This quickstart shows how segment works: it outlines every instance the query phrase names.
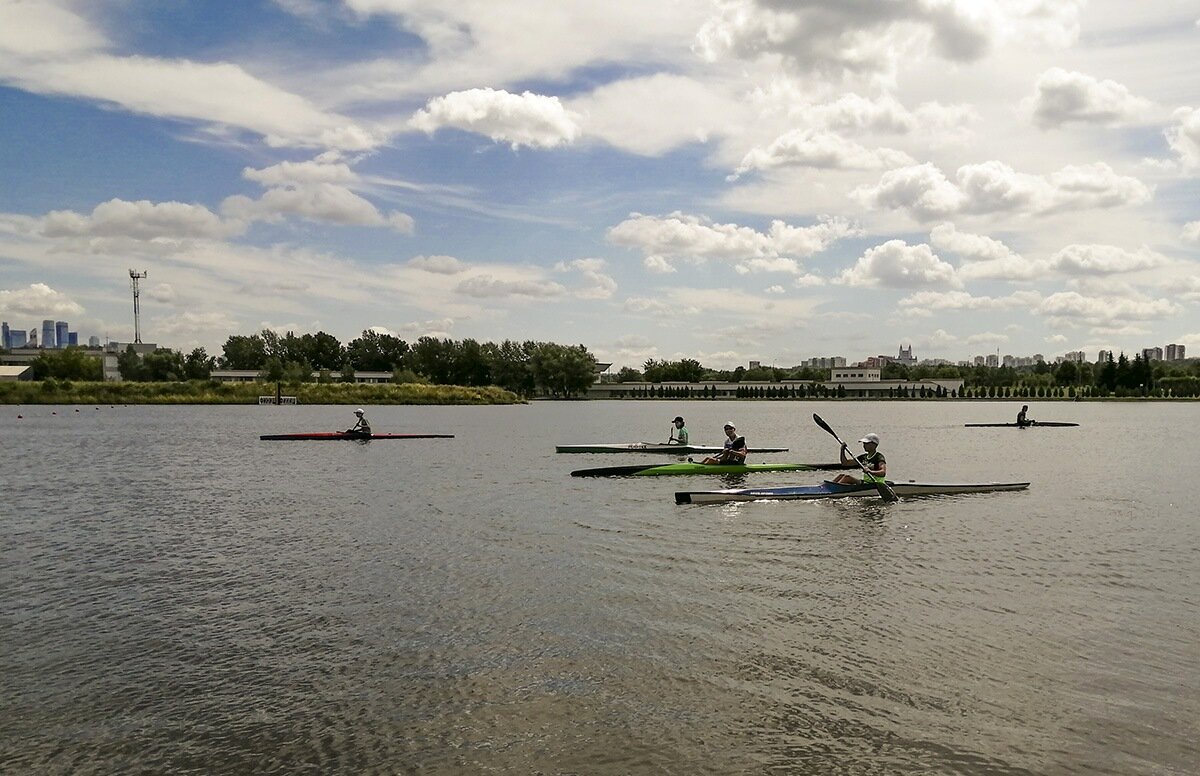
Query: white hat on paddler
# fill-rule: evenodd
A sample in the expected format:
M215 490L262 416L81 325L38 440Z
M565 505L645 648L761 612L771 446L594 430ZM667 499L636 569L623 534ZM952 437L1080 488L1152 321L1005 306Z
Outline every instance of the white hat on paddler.
M859 442L863 444L867 444L868 443L878 445L879 443L879 437L877 434L872 432L865 435Z

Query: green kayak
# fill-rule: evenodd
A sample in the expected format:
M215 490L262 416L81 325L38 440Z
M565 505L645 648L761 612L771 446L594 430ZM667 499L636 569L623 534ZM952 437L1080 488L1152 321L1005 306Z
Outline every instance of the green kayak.
M578 477L599 476L664 476L722 474L737 474L757 472L802 471L845 469L840 463L772 463L741 465L727 464L707 464L692 462L683 463L618 466L584 469L572 471L570 475Z

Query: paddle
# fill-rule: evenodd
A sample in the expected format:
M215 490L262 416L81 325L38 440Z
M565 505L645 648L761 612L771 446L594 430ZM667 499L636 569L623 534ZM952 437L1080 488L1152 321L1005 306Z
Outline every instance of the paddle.
M882 479L877 479L872 476L873 483L876 487L880 496L884 501L893 502L898 501L898 498L890 486ZM820 416L814 413L813 418L818 425L837 440L843 449L848 449L848 447L840 438L837 434ZM864 473L870 475L870 473L865 464L856 457L854 457L855 462L860 466Z

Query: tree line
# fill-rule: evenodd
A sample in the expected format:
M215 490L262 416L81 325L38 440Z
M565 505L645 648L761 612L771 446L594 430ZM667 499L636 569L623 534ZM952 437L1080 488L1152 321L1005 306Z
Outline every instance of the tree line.
M999 366L907 365L886 361L881 368L881 379L916 382L941 379L963 379L963 397L1049 397L1200 396L1200 360L1194 359L1179 362L1147 361L1137 354L1131 359L1121 353L1116 359L1110 354L1103 362L1065 362L1052 365L1042 361L1023 367ZM693 358L674 361L647 359L640 370L625 366L611 378L615 382L691 382L772 382L795 381L826 382L831 378L829 369L805 367L796 368L762 367L750 369L740 366L732 370L708 369ZM768 398L785 398L777 392ZM898 393L896 398L916 398Z
M264 381L289 383L322 382L355 382L355 371L393 372L393 383L422 383L473 387L498 386L524 397L540 396L571 397L584 393L595 380L595 359L583 345L568 346L550 342L504 340L499 343L422 337L411 344L395 336L367 330L345 345L330 333L281 334L266 328L257 334L228 336L220 356L210 356L203 347L186 354L163 347L141 356L130 346L118 356L118 370L123 380L141 382L207 380L216 368L257 371ZM80 347L43 351L32 363L34 379L103 380L101 361Z

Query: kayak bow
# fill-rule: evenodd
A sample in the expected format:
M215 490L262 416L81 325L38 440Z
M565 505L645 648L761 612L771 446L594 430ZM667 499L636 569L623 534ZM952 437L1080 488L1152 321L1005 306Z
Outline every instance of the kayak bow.
M874 484L841 485L826 481L820 485L786 487L729 489L708 491L675 492L676 504L695 504L766 500L811 500L871 496L879 494ZM897 496L953 495L999 491L1011 491L1028 489L1029 482L957 484L944 484L888 481Z
M454 438L453 434L375 434L366 436L355 433L337 432L312 432L303 433L260 435L260 440L269 441L302 441L325 440L360 440L403 439Z
M808 471L841 469L845 468L839 463L790 463L740 464L706 464L688 461L684 463L649 465L644 464L636 465L593 468L572 471L570 476L581 477L622 476L653 476L731 474L778 471Z

